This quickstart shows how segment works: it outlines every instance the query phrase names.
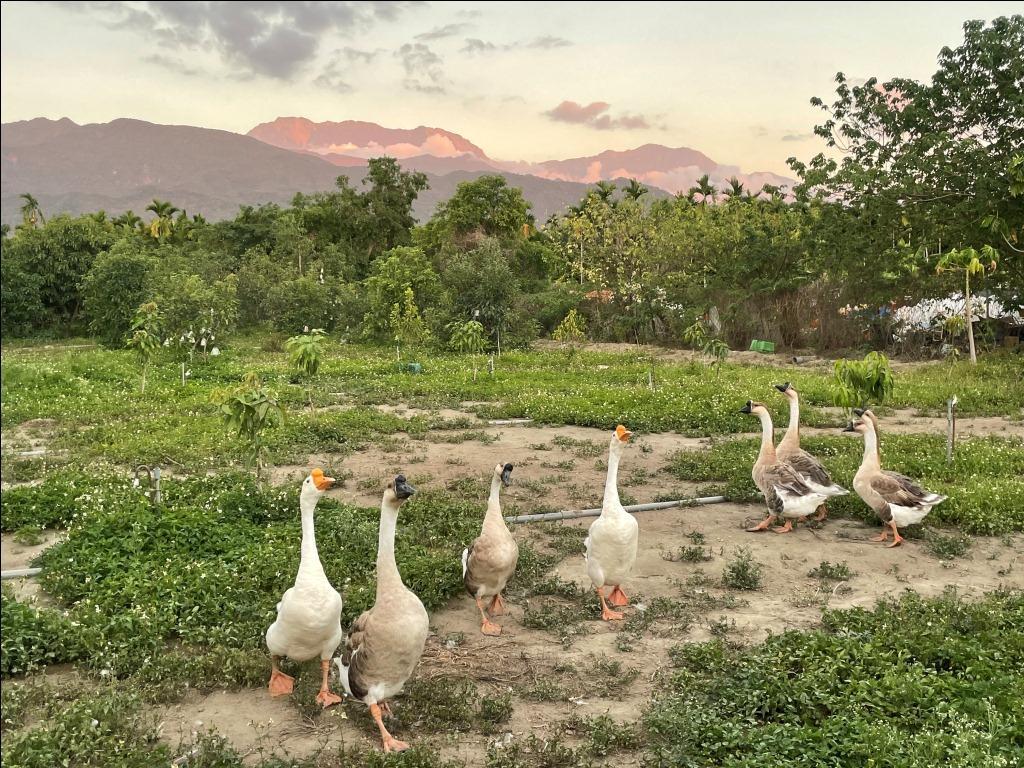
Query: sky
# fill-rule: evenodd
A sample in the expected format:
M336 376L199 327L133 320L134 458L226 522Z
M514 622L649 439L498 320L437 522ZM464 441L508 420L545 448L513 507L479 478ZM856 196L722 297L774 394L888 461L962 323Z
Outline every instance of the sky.
M838 70L852 78L931 77L940 48L961 42L963 21L1024 12L1024 2L861 3L379 2L266 2L3 2L0 8L0 116L4 122L43 116L92 123L123 117L244 132L279 116L302 116L314 120L365 120L400 129L426 125L458 132L496 159L535 161L583 156L652 143L695 148L719 162L751 171L787 172L786 157L808 157L824 148L812 131L819 112L808 103L813 95L829 100Z

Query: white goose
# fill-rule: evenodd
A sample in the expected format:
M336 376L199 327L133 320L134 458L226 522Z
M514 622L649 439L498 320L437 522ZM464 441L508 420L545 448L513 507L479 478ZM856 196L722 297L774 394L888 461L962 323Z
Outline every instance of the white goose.
M786 396L789 401L789 421L786 432L777 447L777 457L792 466L812 489L830 497L835 496L847 495L849 491L835 483L822 463L800 446L799 427L800 423L799 394L789 381L784 384L774 386L777 390ZM814 520L823 521L828 514L824 503L818 510ZM791 522L787 520L787 525L791 526Z
M502 628L488 617L483 600L491 598L489 609L492 616L498 616L504 614L504 602L501 595L509 578L514 574L518 558L518 547L502 516L499 497L501 487L511 485L512 463L496 465L493 473L490 494L480 536L462 554L464 584L468 592L475 600L482 617L481 632L486 635L496 636L501 634Z
M616 607L628 605L628 599L621 588L622 582L629 576L636 561L638 542L638 524L635 518L625 510L620 502L617 487L617 474L622 451L633 433L619 424L611 437L606 482L601 514L591 525L585 543L585 558L588 574L599 597L602 609L602 619L607 620L623 619L623 613L609 609L609 603ZM606 600L604 589L606 585L614 588Z
M349 695L367 704L380 732L385 752L406 750L409 745L394 738L383 725L382 714L391 714L386 700L400 693L421 657L429 629L428 615L419 598L404 585L395 560L394 545L399 507L416 492L403 475L397 475L384 491L381 509L377 563L377 584L375 604L353 622L343 657L335 659L342 684Z
M865 503L875 510L883 524L883 531L871 541L886 542L891 528L894 540L886 546L893 547L899 546L903 540L897 528L920 523L928 515L932 508L946 500L946 496L925 490L913 480L901 474L881 469L876 417L870 410L854 409L854 414L859 417L857 421L848 425L844 431L856 432L864 436L864 452L861 465L854 478L854 488Z
M314 529L314 512L321 495L335 483L334 479L326 476L318 467L303 481L300 497L302 536L300 562L294 586L286 591L277 606L277 619L266 631L266 644L272 656L272 672L268 688L273 697L292 693L294 679L279 670L280 657L302 662L320 656L323 682L316 699L324 708L339 703L341 698L329 690L328 675L330 658L342 640L341 622L342 598L327 579L318 555Z
M805 518L814 512L829 496L813 489L793 466L779 459L774 445L772 419L764 404L748 400L741 412L758 416L762 425L762 441L758 456L752 470L752 479L765 498L768 508L768 516L759 524L746 530L759 531L767 529L780 516L786 519L786 525L773 528L776 533L785 533L792 530L792 520Z

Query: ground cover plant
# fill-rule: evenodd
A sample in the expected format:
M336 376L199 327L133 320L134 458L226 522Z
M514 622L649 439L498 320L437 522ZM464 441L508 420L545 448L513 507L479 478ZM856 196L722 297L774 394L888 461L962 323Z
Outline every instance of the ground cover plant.
M677 670L644 720L651 748L650 766L756 766L869 765L907 768L939 765L1012 766L1024 750L1024 716L1019 705L1024 678L1024 651L1017 628L1024 619L1024 596L997 592L971 603L951 593L929 601L910 593L872 608L825 612L821 630L783 633L752 649L736 649L721 641L676 646L671 655Z

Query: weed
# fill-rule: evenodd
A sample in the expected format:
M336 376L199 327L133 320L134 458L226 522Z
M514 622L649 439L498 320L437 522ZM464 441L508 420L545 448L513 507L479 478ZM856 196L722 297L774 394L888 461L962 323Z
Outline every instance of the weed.
M44 529L39 524L28 524L20 528L15 532L14 537L15 542L24 546L35 546L41 544L44 540L42 534Z
M927 549L934 556L943 560L950 560L963 557L968 553L971 543L970 537L966 535L948 535L932 532L927 538Z
M713 560L713 555L711 549L700 546L693 545L689 546L681 547L675 553L669 552L663 553L663 559L673 562L677 562L681 561L698 563L699 562L707 562Z
M856 575L849 567L846 562L833 564L828 561L822 561L817 567L808 572L808 576L812 578L816 578L823 581L848 581Z
M735 589L744 590L757 590L761 588L763 577L763 566L754 560L749 549L745 547L738 548L734 557L726 566L722 575L722 581L725 586Z

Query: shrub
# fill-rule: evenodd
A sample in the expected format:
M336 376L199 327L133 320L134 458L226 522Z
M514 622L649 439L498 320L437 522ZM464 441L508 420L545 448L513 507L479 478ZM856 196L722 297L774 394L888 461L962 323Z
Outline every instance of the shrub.
M153 259L143 247L134 240L120 240L109 251L99 254L84 279L83 286L84 311L90 322L90 331L108 346L120 346L130 329L133 317L148 295Z
M761 588L763 576L763 565L753 560L750 550L744 547L737 548L735 557L725 566L722 576L722 581L725 586L742 590L756 590Z

